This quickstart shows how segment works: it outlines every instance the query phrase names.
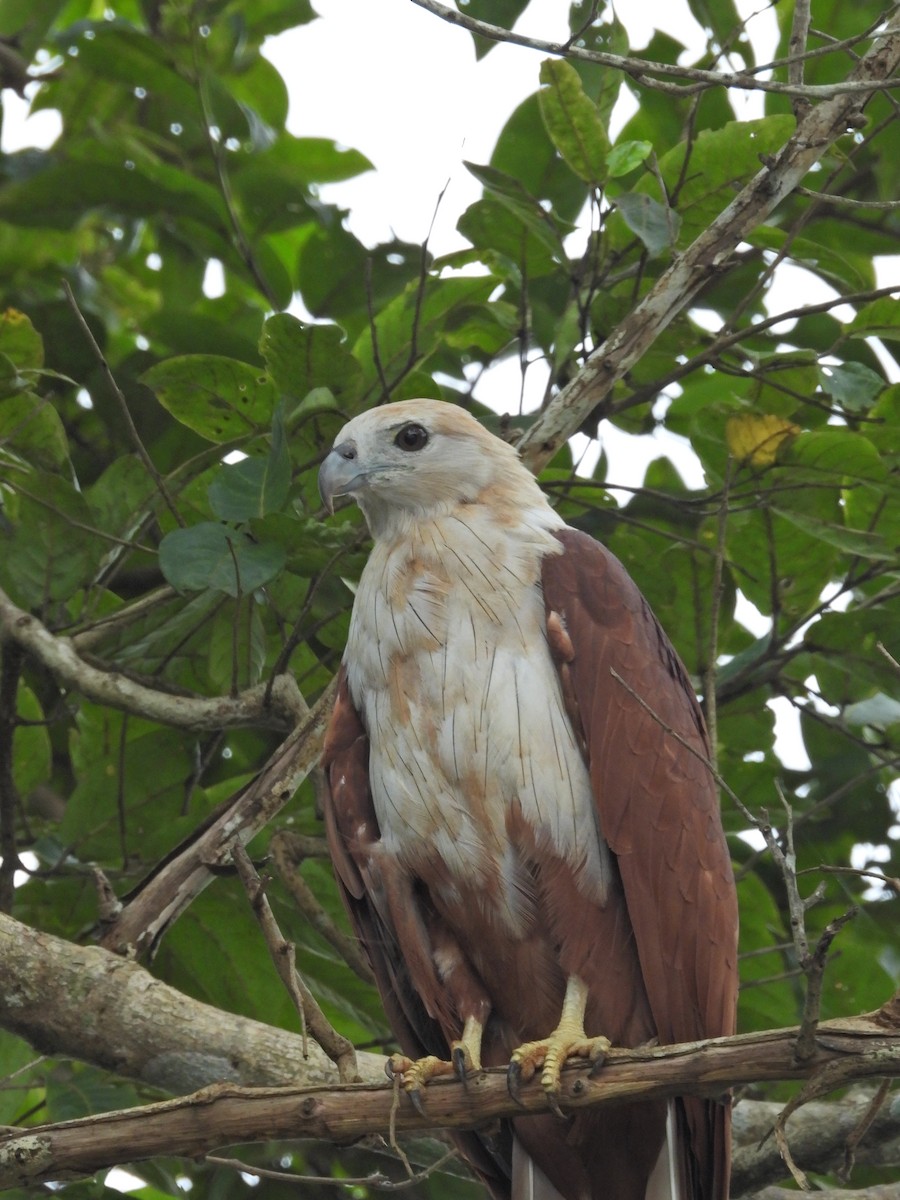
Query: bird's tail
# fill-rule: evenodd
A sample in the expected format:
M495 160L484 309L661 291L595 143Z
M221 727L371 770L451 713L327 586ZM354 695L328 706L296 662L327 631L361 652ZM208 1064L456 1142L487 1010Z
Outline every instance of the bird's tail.
M688 1200L689 1192L683 1159L683 1146L679 1134L676 1107L674 1101L667 1105L666 1136L642 1194L642 1200ZM600 1200L618 1200L618 1196L609 1193L602 1178L592 1180L585 1195L570 1195L559 1190L548 1178L535 1162L518 1138L513 1136L511 1194L512 1200ZM628 1195L636 1195L633 1188Z

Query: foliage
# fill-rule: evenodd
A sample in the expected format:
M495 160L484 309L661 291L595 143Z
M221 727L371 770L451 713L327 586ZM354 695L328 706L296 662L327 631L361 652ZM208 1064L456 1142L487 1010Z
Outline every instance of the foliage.
M793 130L790 99L769 93L764 116L746 121L721 87L675 97L582 61L549 59L501 133L490 162L470 165L484 192L458 219L467 247L436 259L426 246L361 244L318 189L371 168L359 152L287 132L286 85L261 52L264 37L313 18L307 0L173 2L51 0L4 10L0 32L30 62L42 48L54 57L31 107L58 109L64 130L50 150L13 153L0 160L0 266L6 310L0 322L0 587L97 665L170 693L227 696L288 667L312 704L338 665L364 545L356 512L326 518L315 490L315 466L346 417L390 397L442 396L496 420L480 403L494 365L510 358L545 376L549 399ZM613 426L641 444L662 431L686 439L705 473L702 488L686 487L662 437L641 488L625 489L605 453L589 478L577 473L567 447L541 476L565 518L604 540L638 581L704 692L716 680L718 761L726 783L752 809L783 823L779 787L794 813L799 869L843 868L875 858L887 876L900 877L896 819L887 791L900 755L896 652L900 642L899 303L875 288L875 257L897 253L897 210L843 205L897 196L900 121L883 93L805 181L822 199L795 193L727 258L582 429L592 437ZM276 726L201 735L106 708L62 687L37 659L4 657L15 698L13 781L3 798L4 853L31 851L40 867L14 895L18 918L77 940L97 919L93 863L124 893L256 770L280 741ZM217 880L167 935L153 968L162 978L213 1004L291 1028L294 1020L234 880ZM724 816L741 882L744 1029L795 1023L802 1001L781 877L742 835L747 822L726 798ZM885 894L871 879L837 873L808 917L813 935L854 903L862 913L837 941L822 1003L827 1017L874 1009L889 996L900 961ZM303 972L335 1024L358 1042L387 1037L378 1002L273 884L271 893ZM131 1103L96 1069L50 1064L4 1101L5 1121L47 1119ZM730 2L691 5L710 40L698 66L717 69L723 51L752 67L752 46ZM836 299L774 316L770 298L782 264L793 264L832 289ZM872 1L813 0L813 26L839 38L862 35L881 11ZM584 47L628 53L626 33L615 17L575 3L570 22ZM797 713L808 766L784 765L775 739L772 700ZM260 857L274 828L321 834L309 784L252 847ZM836 51L806 61L806 83L830 83L846 75L848 60ZM302 869L333 917L339 908L328 873L311 860ZM660 32L639 55L674 64L684 48ZM609 117L621 89L641 104L616 136ZM469 5L469 14L512 23L524 5ZM219 1191L238 1188L221 1169L180 1166ZM27 1057L20 1043L3 1035L0 1070L16 1070ZM420 1189L461 1196L470 1186L443 1174ZM203 284L210 259L223 264L224 291L212 298ZM153 1194L173 1194L174 1171L151 1168ZM309 1154L327 1174L347 1159L319 1146ZM778 5L785 53L793 6ZM503 397L517 429L535 420Z

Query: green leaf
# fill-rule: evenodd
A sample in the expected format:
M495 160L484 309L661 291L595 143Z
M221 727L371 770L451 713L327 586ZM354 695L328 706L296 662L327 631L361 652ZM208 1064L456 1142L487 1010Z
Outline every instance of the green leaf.
M616 198L617 208L631 231L641 239L652 257L676 243L682 220L676 211L661 204L646 194L633 192L624 194Z
M246 458L237 463L223 465L207 491L214 514L222 520L239 522L264 516L268 513L280 511L287 499L291 481L291 462L284 435L283 420L276 412L269 453L265 458Z
M571 64L562 59L547 59L541 64L540 81L544 86L539 94L542 115L548 132L559 153L578 177L593 186L602 186L607 174L607 157L610 146L608 135L596 106L585 93L580 76Z
M264 326L260 347L271 377L282 393L296 400L302 400L314 389L327 387L335 397L346 402L358 393L361 382L360 366L348 349L344 332L338 325L307 325L286 312L269 317Z
M17 697L17 718L20 723L15 732L13 771L15 786L20 796L27 797L37 785L49 782L52 766L52 750L44 713L35 694L24 682L20 682Z
M528 4L530 0L457 0L457 6L469 16L479 21L506 29L511 29ZM483 37L472 31L472 37L475 49L476 58L480 59L487 55L497 44L495 40Z
M278 390L272 380L250 365L236 360L214 355L185 355L159 363L141 376L141 382L154 391L161 404L180 422L211 441L219 443L246 438L269 427L278 398Z
M65 428L59 415L51 402L29 392L0 399L0 449L11 447L36 467L49 470L62 467L68 462L69 448Z
M494 167L466 162L465 166L498 202L513 213L526 227L535 236L550 250L561 258L564 254L561 238L571 230L571 226L553 219L550 215L519 181Z
M10 360L19 371L42 368L44 364L44 351L42 338L26 315L14 309L9 308L0 315L0 352Z
M615 178L626 175L641 165L652 152L653 148L650 142L643 140L628 140L617 143L609 152L607 158L607 173L610 178Z
M875 371L861 363L851 361L838 365L821 366L818 371L820 387L851 412L864 412L873 405L886 385L885 380Z
M900 299L885 296L864 306L845 328L855 338L866 338L874 336L889 340L900 341Z
M214 522L203 522L188 528L175 530L166 535L160 544L159 560L161 570L170 584L177 589L187 591L216 590L234 597L250 593L272 579L283 567L286 555L279 545L255 543L245 534Z

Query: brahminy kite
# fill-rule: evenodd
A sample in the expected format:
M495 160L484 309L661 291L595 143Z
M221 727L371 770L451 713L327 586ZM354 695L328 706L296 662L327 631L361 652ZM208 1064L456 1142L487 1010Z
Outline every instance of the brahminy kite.
M459 406L414 399L366 411L345 424L320 469L320 490L327 507L344 494L358 502L375 541L355 597L339 692L324 751L327 831L336 874L355 930L368 953L391 1026L405 1055L392 1063L415 1100L433 1075L509 1063L511 1090L537 1071L557 1110L561 1068L570 1056L601 1060L607 1047L697 1040L735 1031L737 909L733 874L721 822L703 719L684 667L635 584L612 553L562 521L516 453ZM720 1200L727 1196L730 1155L728 1103L687 1097L576 1113L516 1117L496 1132L459 1135L462 1152L496 1197L584 1200Z

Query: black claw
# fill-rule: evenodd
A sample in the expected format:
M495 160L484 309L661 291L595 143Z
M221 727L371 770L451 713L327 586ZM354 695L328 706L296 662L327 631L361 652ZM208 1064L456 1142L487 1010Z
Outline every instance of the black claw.
M507 1073L507 1084L510 1097L517 1103L521 1105L522 1068L520 1063L516 1062L510 1062Z
M385 1074L392 1083L396 1077L396 1073L394 1072L391 1060L389 1058L385 1060L384 1069Z
M417 1086L408 1090L407 1093L411 1102L419 1115L423 1117L427 1116L423 1100L423 1093L421 1087Z
M566 1115L561 1108L559 1104L559 1099L557 1093L548 1093L548 1102L550 1110L555 1116L562 1120L567 1120Z
M466 1057L464 1049L460 1047L455 1047L452 1052L452 1062L455 1074L457 1078L463 1085L467 1085L467 1068Z

